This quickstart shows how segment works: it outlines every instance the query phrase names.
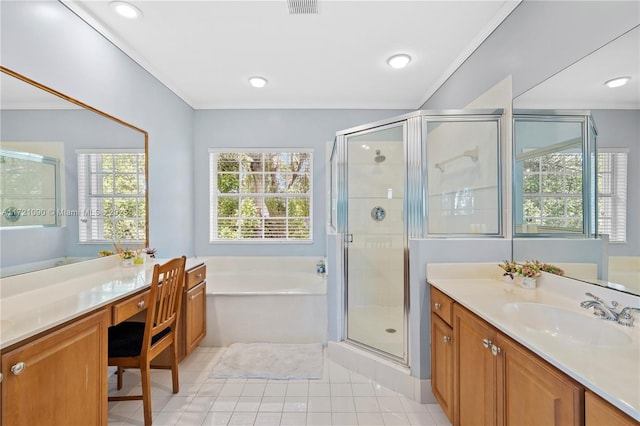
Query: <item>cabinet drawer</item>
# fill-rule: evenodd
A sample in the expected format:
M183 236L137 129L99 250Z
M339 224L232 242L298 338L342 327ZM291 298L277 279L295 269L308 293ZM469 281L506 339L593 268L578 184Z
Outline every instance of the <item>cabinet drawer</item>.
M206 267L203 263L203 265L198 266L191 269L186 272L185 285L186 289L188 290L192 288L198 284L206 279Z
M150 289L144 292L126 299L114 305L112 309L112 324L115 325L146 309L149 303L150 293Z
M449 297L431 285L430 295L431 303L431 311L436 314L445 321L448 325L452 325L452 316L453 300Z

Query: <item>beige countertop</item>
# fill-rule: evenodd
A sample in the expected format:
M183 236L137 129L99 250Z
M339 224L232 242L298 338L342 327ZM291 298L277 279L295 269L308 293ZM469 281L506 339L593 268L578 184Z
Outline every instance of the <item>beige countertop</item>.
M129 267L123 267L115 255L111 258L104 258L6 278L0 279L0 350L46 330L100 308L143 289L151 284L154 263L163 263L167 259L159 259L140 265ZM186 270L204 262L197 259L187 259Z
M581 287L577 284L564 282L547 285L532 290L524 289L497 279L457 278L430 278L429 283L510 337L637 420L640 420L640 320L632 329L613 322L594 318L591 311L581 308L579 302L589 299L583 292L590 291L609 302L616 296L623 306L638 306L640 299L617 293L607 293L603 295L601 290L592 287ZM526 326L509 316L509 306L514 303L532 303L552 305L584 316L584 328L592 321L603 322L597 328L620 337L626 343L611 345L591 344L559 338L553 331L536 329L530 325ZM557 279L544 277L547 281L552 282Z

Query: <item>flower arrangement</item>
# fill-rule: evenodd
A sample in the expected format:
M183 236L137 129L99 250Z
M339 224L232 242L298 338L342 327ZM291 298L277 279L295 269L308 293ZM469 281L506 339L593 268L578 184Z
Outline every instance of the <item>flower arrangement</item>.
M534 261L539 270L545 272L557 275L562 276L564 275L564 271L560 268L559 267L552 264L542 263L536 260L537 261Z
M508 276L513 279L515 274L517 273L517 266L516 262L512 261L510 262L506 260L505 259L504 263L498 265L500 268L504 270L503 276Z
M119 255L121 259L132 259L136 257L137 253L136 251L130 249L126 249L119 252Z
M517 270L517 274L526 278L538 278L541 274L539 266L539 262L535 261L527 261L522 265L518 265Z
M102 250L99 252L99 256L102 257L110 256L114 254L115 253L111 250Z
M142 250L142 252L146 254L151 258L155 258L156 250L155 248L151 248L147 247Z

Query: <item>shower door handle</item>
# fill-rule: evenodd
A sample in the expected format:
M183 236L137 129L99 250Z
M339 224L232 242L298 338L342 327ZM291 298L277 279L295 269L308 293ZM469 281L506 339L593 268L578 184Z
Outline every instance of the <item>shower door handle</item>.
M345 234L345 243L353 243L353 234Z

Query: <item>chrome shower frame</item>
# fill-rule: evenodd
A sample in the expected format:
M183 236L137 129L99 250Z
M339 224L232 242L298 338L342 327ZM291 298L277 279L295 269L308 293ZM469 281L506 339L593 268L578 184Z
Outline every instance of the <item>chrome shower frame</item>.
M411 307L409 303L409 240L427 237L426 227L426 187L426 149L422 149L426 141L425 118L434 120L477 119L492 117L498 121L498 141L502 143L501 125L502 109L472 109L468 110L422 110L362 125L337 132L333 151L337 157L337 216L336 231L343 236L342 304L343 314L342 339L352 345L404 366L410 366L409 349L409 316ZM403 238L404 280L403 357L398 357L374 347L348 338L348 292L349 288L348 275L350 236L348 226L348 153L347 149L348 139L353 136L357 136L399 125L403 125L404 188L403 211L404 234ZM500 236L504 234L502 218L503 205L501 174L498 178L499 225ZM498 165L500 158L498 148Z

